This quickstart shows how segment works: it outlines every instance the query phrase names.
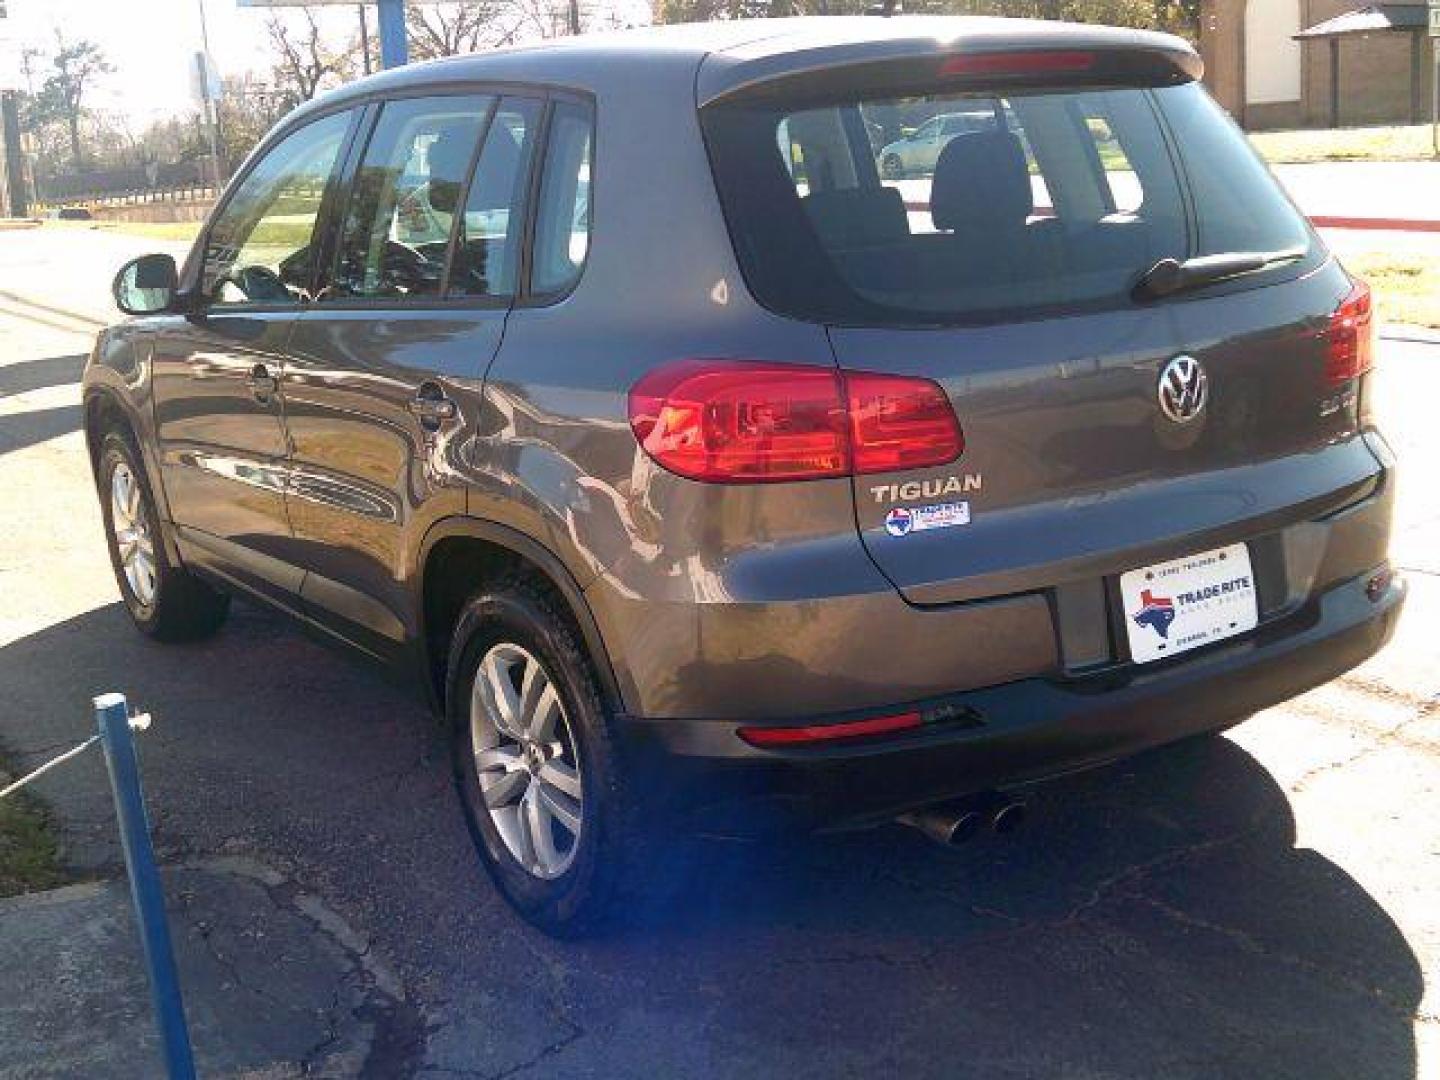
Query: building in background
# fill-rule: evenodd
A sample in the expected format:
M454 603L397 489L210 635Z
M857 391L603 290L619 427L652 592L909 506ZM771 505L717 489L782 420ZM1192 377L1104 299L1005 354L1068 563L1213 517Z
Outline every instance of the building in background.
M1426 0L1409 0L1357 6L1354 0L1201 0L1200 48L1207 67L1205 81L1220 102L1248 129L1348 126L1388 123L1417 123L1428 120L1433 68L1426 28Z

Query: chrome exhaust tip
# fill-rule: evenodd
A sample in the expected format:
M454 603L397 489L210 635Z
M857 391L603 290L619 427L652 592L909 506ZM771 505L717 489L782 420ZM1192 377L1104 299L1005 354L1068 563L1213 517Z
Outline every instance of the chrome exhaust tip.
M935 842L948 847L960 846L976 836L984 826L985 820L982 814L970 807L940 807L927 808L902 815L897 820L901 823L916 829Z
M1018 802L1007 802L999 805L994 809L990 817L990 826L997 835L1008 835L1018 830L1024 824L1027 814L1025 804Z

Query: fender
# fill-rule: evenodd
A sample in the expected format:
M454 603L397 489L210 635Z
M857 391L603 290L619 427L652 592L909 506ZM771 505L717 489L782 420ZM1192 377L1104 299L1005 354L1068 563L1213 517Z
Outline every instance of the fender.
M443 714L443 702L438 702L430 672L429 638L425 618L423 569L434 546L443 540L459 537L478 539L509 551L539 569L559 592L575 618L600 680L602 696L612 712L623 712L623 704L612 664L597 623L582 590L564 563L547 548L529 536L508 526L480 518L452 516L437 521L426 532L418 551L416 564L411 568L412 600L419 625L418 647L423 668L425 689L433 709Z
M101 401L115 408L126 420L132 433L160 519L162 537L168 560L175 566L184 566L174 535L174 524L151 436L150 426L135 406L123 382L113 369L92 361L85 372L82 405L82 422L92 466L92 475L99 491L100 478L94 473L99 447L98 432L91 430L91 411ZM101 498L108 497L101 491Z

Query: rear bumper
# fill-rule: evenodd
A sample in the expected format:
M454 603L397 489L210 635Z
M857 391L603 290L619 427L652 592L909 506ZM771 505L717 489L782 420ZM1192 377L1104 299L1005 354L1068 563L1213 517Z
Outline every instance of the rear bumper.
M921 729L896 736L821 747L758 750L737 737L737 721L621 718L627 745L639 768L653 770L647 789L690 826L745 830L778 824L839 827L872 823L916 807L996 788L1010 787L1094 766L1191 735L1219 730L1344 673L1377 652L1391 637L1407 591L1403 580L1395 576L1377 596L1367 595L1368 572L1328 589L1288 615L1241 639L1146 668L1132 667L1084 678L1027 679L902 706L893 711L920 709L928 722ZM842 721L853 716L839 713L824 720Z

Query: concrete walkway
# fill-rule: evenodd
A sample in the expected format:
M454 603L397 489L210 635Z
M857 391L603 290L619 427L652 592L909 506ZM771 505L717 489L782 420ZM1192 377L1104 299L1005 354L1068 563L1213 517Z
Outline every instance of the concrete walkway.
M380 1042L399 1044L393 1034L407 1022L398 981L370 953L368 944L313 897L297 892L282 876L252 861L221 859L169 869L164 876L179 969L199 1074L206 1077L350 1076L383 1063L372 1053ZM128 889L122 879L0 900L0 1079L161 1076L163 1067Z

